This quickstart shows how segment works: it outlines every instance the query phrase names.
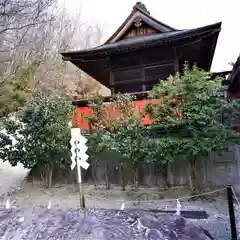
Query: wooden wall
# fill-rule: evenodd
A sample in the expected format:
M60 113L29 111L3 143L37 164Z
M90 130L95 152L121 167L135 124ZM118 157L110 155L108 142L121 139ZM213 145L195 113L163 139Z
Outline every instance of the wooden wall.
M173 48L162 48L158 48L150 49L147 51L142 51L131 53L113 56L111 57L110 80L110 88L112 94L121 93L131 93L144 91L148 91L152 89L153 85L157 84L160 80L165 79L171 75L175 75L177 68L176 58Z
M140 26L139 27L133 24L130 28L126 33L123 38L126 38L140 36L153 34L158 32L156 30L145 23L143 22L139 22Z
M199 189L205 192L213 188L213 189L226 187L226 185L231 184L238 195L240 194L240 146L234 145L229 148L229 151L222 154L210 154L210 156L197 162L197 176ZM188 163L184 158L179 158L174 162L164 166L159 166L154 163L152 164L140 164L139 169L139 184L145 186L162 188L180 186L189 186ZM84 183L94 183L99 186L100 185L106 184L106 173L111 188L114 184L121 185L121 180L122 174L117 164L120 155L106 152L93 156L91 153L89 161L91 165L87 171L83 170L82 172ZM65 171L59 175L58 181L63 181L69 183L76 183L76 172L72 172L69 168L69 172ZM124 182L129 186L133 185L133 179L134 175L131 167L127 167L124 171ZM106 165L108 170L106 171Z

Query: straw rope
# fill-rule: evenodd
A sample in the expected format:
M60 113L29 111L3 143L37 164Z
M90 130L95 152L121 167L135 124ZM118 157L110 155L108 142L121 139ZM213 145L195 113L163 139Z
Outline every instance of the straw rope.
M233 194L238 205L240 208L240 203L238 198L233 188L234 187L231 187Z
M141 203L157 201L158 202L169 202L179 200L186 200L197 197L208 195L210 195L217 192L222 192L220 191L226 190L226 186L225 188L222 188L211 191L198 194L189 196L180 197L165 199L158 199L150 200L152 199L146 200L115 200L117 202L134 203L136 203L143 202ZM85 197L92 197L92 195L84 194ZM161 193L167 192L172 190L167 190L162 192ZM240 203L239 201L239 205L240 207ZM99 198L101 198L100 196Z
M138 202L144 202L142 203L147 202L153 201L162 202L167 202L176 201L177 199L180 200L187 200L193 198L207 195L211 195L211 194L225 190L227 188L221 188L219 189L218 189L211 191L203 193L190 196L181 197L177 198L164 199L156 200L132 200L134 201L128 200L124 201L122 200L118 200L116 201L126 202L124 203L133 202L131 203Z

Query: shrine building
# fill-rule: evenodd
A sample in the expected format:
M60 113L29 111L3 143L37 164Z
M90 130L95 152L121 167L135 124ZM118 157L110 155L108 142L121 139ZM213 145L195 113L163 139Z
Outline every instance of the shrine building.
M104 44L91 49L68 52L61 53L64 61L69 61L96 80L111 90L111 95L118 93L128 93L136 96L137 100L134 103L134 108L141 109L145 103L150 101L147 97L148 93L161 79L165 79L172 75L183 72L183 68L186 61L191 66L195 64L206 71L210 71L219 34L221 30L221 22L216 23L192 29L177 29L162 22L154 18L147 9L145 5L137 1L130 14L123 23ZM89 103L89 99L80 99L72 102L76 107L76 113L82 116L80 120L78 117L77 123L80 128L87 130L89 127L87 121L83 116L90 116L93 114ZM142 120L142 124L150 124L151 120L148 118ZM103 98L105 102L111 101L111 96ZM228 73L224 72L223 76Z

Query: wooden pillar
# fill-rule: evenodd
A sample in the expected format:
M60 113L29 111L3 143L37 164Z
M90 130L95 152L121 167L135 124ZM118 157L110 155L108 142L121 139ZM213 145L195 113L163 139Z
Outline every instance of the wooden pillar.
M179 61L176 47L174 47L174 62L175 74L176 74L180 72L179 65Z
M144 64L143 60L141 55L139 55L140 61L141 75L142 89L143 92L147 91L146 90L146 86L145 83L146 85L145 79Z
M111 95L115 94L114 83L114 76L112 71L110 71L109 75L110 73L110 83L111 89L110 87L111 93Z
M112 58L108 57L109 69L109 85L111 86L110 91L111 89L111 95L115 94L114 87L114 75L112 70L111 59Z

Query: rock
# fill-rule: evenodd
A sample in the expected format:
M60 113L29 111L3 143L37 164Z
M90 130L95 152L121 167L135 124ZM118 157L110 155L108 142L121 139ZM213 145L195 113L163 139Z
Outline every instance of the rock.
M156 229L147 229L145 234L147 239L149 240L160 239L164 239L164 237L160 231Z
M85 217L84 213L76 209L67 211L58 210L54 209L48 210L42 208L18 210L16 209L0 210L0 239L13 239L17 237L18 240L48 239L56 240L59 239L82 239L105 240L116 239L120 240L133 239L162 240L211 240L212 238L207 235L204 230L193 225L186 220L173 214L165 214L153 213L145 211L120 211L103 210L85 211Z

